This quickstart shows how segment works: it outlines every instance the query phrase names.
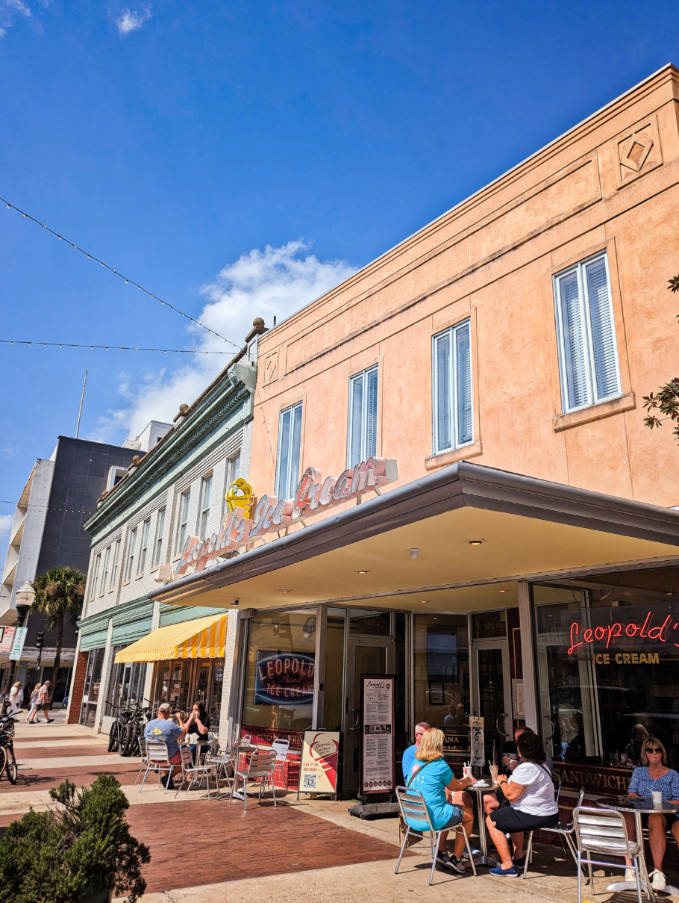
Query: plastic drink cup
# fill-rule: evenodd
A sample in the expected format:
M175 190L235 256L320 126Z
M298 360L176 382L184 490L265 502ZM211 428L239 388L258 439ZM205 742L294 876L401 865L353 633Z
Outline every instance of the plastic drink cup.
M661 808L663 803L663 797L661 791L652 791L652 800L654 808Z
M491 782L494 786L497 782L498 774L499 769L497 765L490 765L490 770Z

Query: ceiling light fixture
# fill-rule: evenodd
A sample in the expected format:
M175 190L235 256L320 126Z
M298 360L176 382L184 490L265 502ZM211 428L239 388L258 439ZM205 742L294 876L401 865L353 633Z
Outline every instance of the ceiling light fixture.
M408 553L411 559L413 560L417 559L418 556L420 552L420 549L416 547L413 547L408 549Z
M365 575L369 573L369 570L367 569L359 569L355 571L356 574L361 575Z
M484 540L482 539L471 539L467 541L469 545L475 547L481 546L484 542Z
M284 588L280 588L278 591L281 593L286 594L290 593L291 591L290 589Z
M428 600L424 599L426 600L420 600L420 604L424 605L428 604Z

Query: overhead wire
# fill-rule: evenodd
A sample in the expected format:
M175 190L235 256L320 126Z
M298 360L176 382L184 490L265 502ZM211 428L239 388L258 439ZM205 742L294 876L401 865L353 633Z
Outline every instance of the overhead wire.
M181 349L174 349L140 346L126 346L91 344L79 344L67 342L62 342L35 340L0 339L0 344L51 347L57 347L61 350L68 348L84 350L125 351L148 352L155 352L167 354L173 354L224 355L230 352L213 350Z
M129 277L120 272L117 267L114 267L68 238L34 216L18 207L4 197L0 196L0 202L4 203L9 210L13 210L26 219L41 227L60 241L64 241L74 249L84 255L88 260L92 260L127 284L131 285L149 297L172 310L180 316L191 321L201 328L234 347L240 349L240 345L229 339L191 315L186 313Z

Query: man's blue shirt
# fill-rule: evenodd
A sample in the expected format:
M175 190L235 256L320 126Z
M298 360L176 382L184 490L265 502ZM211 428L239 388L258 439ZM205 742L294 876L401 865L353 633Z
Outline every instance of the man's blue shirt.
M183 732L179 726L170 720L157 718L149 721L144 730L144 736L147 741L151 740L162 741L166 743L169 757L171 758L179 753L178 739L182 736Z
M417 750L417 746L414 744L405 749L402 759L402 766L404 782L406 785L409 780L413 765L415 761L415 757Z

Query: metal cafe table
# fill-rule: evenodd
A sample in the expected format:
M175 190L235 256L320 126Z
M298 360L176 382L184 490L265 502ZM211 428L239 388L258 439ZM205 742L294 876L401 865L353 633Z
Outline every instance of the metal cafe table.
M604 797L596 800L599 806L623 812L634 813L636 834L636 838L640 845L644 865L647 875L646 861L642 829L642 816L654 814L679 814L679 806L664 802L659 806L654 806L652 799L642 798L638 799L623 795L609 797ZM607 886L608 891L619 892L627 890L636 891L636 886L634 882L616 881ZM649 885L648 892L652 901L657 893L671 896L679 894L678 888L668 884L664 891L654 891Z
M497 859L488 855L487 830L486 832L485 815L483 805L483 798L485 794L494 793L499 789L499 784L491 785L490 780L483 778L466 788L466 791L473 792L476 798L479 840L481 851L480 857L475 857L475 863L482 865L487 865L493 867L497 866Z

